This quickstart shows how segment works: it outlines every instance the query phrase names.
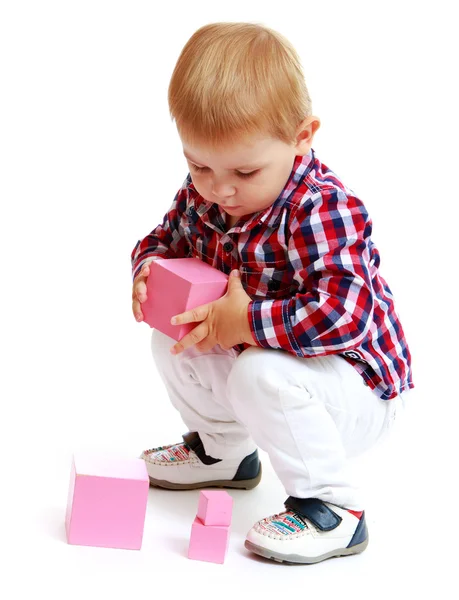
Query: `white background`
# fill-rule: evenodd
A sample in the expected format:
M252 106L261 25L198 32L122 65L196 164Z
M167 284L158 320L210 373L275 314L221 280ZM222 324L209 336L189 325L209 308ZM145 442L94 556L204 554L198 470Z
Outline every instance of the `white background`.
M452 565L456 546L457 434L457 265L457 33L452 2L331 2L327 1L251 2L55 1L30 2L2 0L0 6L1 386L1 560L0 595L6 599L42 596L51 598L138 598L191 593L207 598L220 594L250 597L257 591L265 597L382 598L437 592L440 598L453 597L456 586ZM149 349L149 328L131 318L130 251L161 219L186 175L186 165L167 105L167 84L181 49L193 32L207 22L222 21L257 21L279 30L293 42L301 57L315 112L323 121L314 145L316 152L365 202L374 222L374 240L382 255L381 271L393 290L412 353L416 388L403 425L385 447L363 463L368 472L366 506L371 541L367 551L358 557L327 561L312 567L290 567L255 558L243 548L244 535L257 519L281 510L285 495L264 454L265 477L253 492L233 492L235 511L230 552L224 566L187 560L186 553L190 528L197 506L198 492L175 493L150 489L143 548L140 552L68 546L65 541L64 518L72 454L78 450L103 451L122 456L137 456L142 449L180 440L184 427L170 405L153 367Z

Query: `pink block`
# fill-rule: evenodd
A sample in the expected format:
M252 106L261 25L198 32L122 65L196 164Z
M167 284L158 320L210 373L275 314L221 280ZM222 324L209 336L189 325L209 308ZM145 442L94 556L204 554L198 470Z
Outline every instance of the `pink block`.
M229 537L230 531L228 526L206 526L197 516L193 523L191 533L188 555L188 558L196 560L218 563L222 564L225 559L229 544Z
M84 454L76 454L73 460L66 516L66 525L67 539L69 544L128 549L141 549L149 486L149 480L144 460L138 459L116 459Z
M196 307L218 299L226 293L228 276L222 272L196 258L181 258L177 259L157 259L150 263L150 274L147 280L147 299L142 305L145 323L178 341L196 326L196 323L176 326L170 324L171 317Z
M233 499L226 491L215 490L204 490L200 492L197 516L205 525L230 526L232 517Z

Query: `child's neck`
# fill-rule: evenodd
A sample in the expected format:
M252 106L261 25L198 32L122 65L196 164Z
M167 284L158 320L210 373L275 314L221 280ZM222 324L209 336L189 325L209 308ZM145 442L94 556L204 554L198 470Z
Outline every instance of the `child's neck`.
M232 228L236 224L239 219L240 218L236 216L232 216L228 214L226 214L226 220L227 228L228 230Z

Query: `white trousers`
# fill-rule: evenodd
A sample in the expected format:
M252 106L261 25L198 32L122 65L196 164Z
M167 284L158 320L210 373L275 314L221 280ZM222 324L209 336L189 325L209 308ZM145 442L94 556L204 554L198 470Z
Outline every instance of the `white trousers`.
M352 366L337 355L309 358L299 358L282 351L252 347L239 354L233 349L226 351L217 346L204 354L192 347L178 355L171 355L169 351L175 341L154 329L152 339L152 350L156 365L174 406L179 412L188 430L198 432L208 455L222 459L242 459L258 447L265 451L287 494L299 498L317 498L352 510L363 510L351 458L369 449L384 438L395 417L397 400L383 401L370 389Z

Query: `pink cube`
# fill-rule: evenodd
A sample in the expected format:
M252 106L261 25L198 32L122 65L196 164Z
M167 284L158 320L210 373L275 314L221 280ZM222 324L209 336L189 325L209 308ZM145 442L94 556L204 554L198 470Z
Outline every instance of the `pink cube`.
M197 515L204 525L230 526L232 517L233 499L226 491L218 490L204 490L200 492Z
M196 323L176 326L170 324L170 319L174 316L196 307L218 299L226 293L228 276L222 272L196 258L181 258L177 259L158 259L150 262L150 274L147 280L147 300L141 305L145 323L178 341L196 326Z
M141 549L149 486L149 480L144 460L134 458L113 459L100 456L77 454L73 459L66 517L66 528L68 544L73 544L113 548L134 549Z
M230 531L228 526L206 526L197 516L193 523L191 533L188 555L188 558L202 561L218 563L222 564L225 559L229 544L229 537Z

